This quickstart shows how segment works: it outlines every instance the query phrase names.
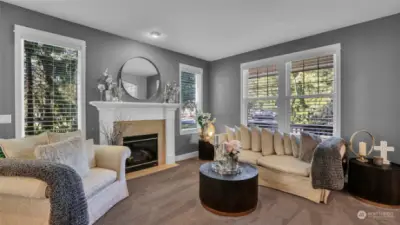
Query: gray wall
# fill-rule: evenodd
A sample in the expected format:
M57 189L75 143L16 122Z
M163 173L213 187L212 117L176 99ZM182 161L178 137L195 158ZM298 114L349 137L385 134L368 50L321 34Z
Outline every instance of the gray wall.
M357 130L364 129L370 130L376 138L378 145L380 140L387 140L390 146L395 146L395 153L388 153L390 160L400 163L400 50L400 14L336 30L278 45L253 51L212 62L210 70L210 81L209 86L211 99L210 104L210 110L217 119L217 130L222 131L222 124L235 125L240 123L240 64L251 61L337 43L342 44L341 73L342 77L341 84L342 90L341 95L342 99L341 112L341 135L347 139Z
M11 5L0 1L0 52L1 56L0 65L0 115L5 114L10 114L14 115L14 44L13 25L17 24L33 28L79 39L86 41L87 47L86 96L87 102L86 106L87 114L87 138L93 138L97 141L99 132L98 113L96 109L87 103L94 100L99 100L99 95L96 89L96 82L98 78L108 66L109 72L116 75L124 63L130 58L139 56L147 58L157 66L161 74L162 87L166 81L179 81L179 63L187 64L203 68L204 72L204 83L208 83L209 66L208 62L185 55L163 49L131 40L65 21ZM177 119L176 124L176 153L177 155L197 150L196 145L189 145L190 136L179 136L179 122ZM0 138L10 138L14 137L15 130L14 123L8 125L0 124ZM208 108L208 86L204 85L204 105L206 111Z

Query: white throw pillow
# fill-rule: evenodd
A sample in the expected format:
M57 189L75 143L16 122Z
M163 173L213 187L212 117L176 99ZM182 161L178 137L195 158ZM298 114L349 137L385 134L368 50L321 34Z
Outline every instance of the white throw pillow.
M239 141L241 141L241 138L240 127L235 126L235 131L236 139Z
M251 150L251 130L246 126L242 125L240 126L241 140L242 148L245 150Z
M226 132L228 136L228 141L236 140L235 129L228 126L225 126Z
M261 130L257 127L252 127L251 132L251 147L252 151L259 152L261 151Z
M269 155L273 155L275 153L274 148L274 134L271 130L264 128L263 127L261 134L262 132L261 136L262 154L265 156Z
M45 132L39 135L30 136L20 139L6 139L0 140L0 145L2 146L3 152L6 157L7 158L30 159L35 159L35 156L34 151L37 146L41 145L45 145L49 143L47 132Z
M79 130L72 132L62 133L48 132L49 143L54 143L67 140L72 137L82 137L82 134L80 130Z
M73 168L82 178L87 175L89 171L88 157L86 152L84 143L80 137L74 137L64 141L36 147L35 151L35 155L37 159L41 159L64 164L69 166Z

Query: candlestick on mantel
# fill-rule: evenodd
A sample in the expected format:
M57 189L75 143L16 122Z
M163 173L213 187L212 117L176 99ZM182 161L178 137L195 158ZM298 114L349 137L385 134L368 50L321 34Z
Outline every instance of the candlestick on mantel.
M366 150L367 145L366 142L360 142L359 145L359 154L360 156L364 156L365 157L367 155Z
M219 145L219 137L220 139L219 135L215 135L214 138L214 144L215 146Z

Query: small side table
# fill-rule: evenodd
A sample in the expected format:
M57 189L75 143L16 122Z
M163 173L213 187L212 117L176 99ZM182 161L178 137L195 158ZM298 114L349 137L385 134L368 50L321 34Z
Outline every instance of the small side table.
M203 140L199 140L199 159L202 160L214 160L214 145L208 142Z
M204 163L200 168L200 182L199 193L201 202L204 208L209 211L218 215L227 216L243 216L252 212L256 209L258 201L258 171L256 167L246 163L240 163L242 170L241 174L233 175L221 175L213 171L211 167L212 162Z
M396 164L377 166L373 164L372 159L368 159L368 162L364 163L352 158L349 162L348 185L348 192L360 200L370 204L382 207L395 208L400 208L400 166Z

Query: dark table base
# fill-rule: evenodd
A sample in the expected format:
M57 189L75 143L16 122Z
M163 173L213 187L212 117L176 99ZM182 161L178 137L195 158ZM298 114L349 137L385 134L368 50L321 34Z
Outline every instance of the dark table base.
M372 163L372 159L368 159L368 162L363 163L355 159L350 159L349 163L348 186L349 193L364 202L377 206L389 208L400 208L400 166L393 163L389 165L377 166Z
M246 215L252 212L256 209L258 201L258 174L257 169L249 165L243 164L243 171L241 175L226 176L216 175L207 168L202 166L204 170L200 169L200 200L205 209L218 215L225 216L230 216L234 217Z
M200 140L199 141L199 159L202 160L214 160L214 146L210 143L206 141Z

